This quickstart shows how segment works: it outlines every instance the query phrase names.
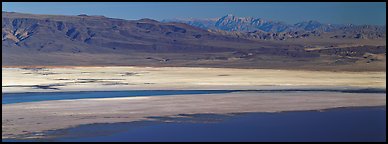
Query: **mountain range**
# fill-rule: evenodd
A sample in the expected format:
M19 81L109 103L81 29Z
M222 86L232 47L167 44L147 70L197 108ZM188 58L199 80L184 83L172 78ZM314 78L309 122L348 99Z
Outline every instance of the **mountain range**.
M255 26L249 27L243 23L250 23L254 18L241 20L230 15L218 20L214 19L197 21L190 23L158 21L150 19L128 20L81 14L73 16L57 15L43 15L2 11L2 66L25 66L48 65L54 66L95 65L116 65L159 66L214 67L251 68L330 70L349 70L353 71L366 70L370 71L379 70L385 70L385 55L386 49L385 28L364 26L353 26L359 28L350 28L346 27L335 29L336 32L325 31L318 33L318 29L323 29L323 26L315 27L315 22L305 25L297 25L307 30L291 31L289 27L278 22L272 22L261 20L255 22L265 30L253 30ZM371 33L377 35L381 33L381 37L365 38L356 38L351 35L362 32L364 34ZM236 19L242 25L234 28L227 23L235 24ZM339 33L344 32L345 37L334 37ZM224 29L215 28L224 25ZM311 34L303 36L303 33ZM217 21L214 25L212 21ZM192 26L197 25L202 24L202 26Z
M232 35L236 35L240 37L248 38L263 39L280 40L300 38L304 38L312 36L318 37L339 38L369 39L385 39L386 35L386 26L373 25L331 24L326 24L311 20L309 21L300 22L295 24L288 24L284 22L268 20L262 18L244 17L239 17L229 14L219 18L205 19L177 19L163 20L163 22L179 22L188 24L197 27L204 29L218 32L223 31L224 34Z

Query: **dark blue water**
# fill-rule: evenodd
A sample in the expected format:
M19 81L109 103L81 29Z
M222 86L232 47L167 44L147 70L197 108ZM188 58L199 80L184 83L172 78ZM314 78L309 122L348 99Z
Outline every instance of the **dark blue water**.
M235 92L232 90L134 90L130 91L102 91L80 92L42 92L20 93L2 93L2 104L9 104L27 102L33 102L53 100L64 100L77 99L100 98L106 98L123 97L146 96L153 96L170 95L174 95L197 94L209 94L224 93Z
M292 141L348 141L352 142L367 141L386 141L386 106L382 107L344 108L326 110L325 112L312 111L288 112L274 113L253 113L239 114L231 116L223 115L211 115L207 114L189 115L193 118L157 118L153 121L145 121L125 123L105 124L97 124L85 125L67 129L48 132L49 135L55 136L55 138L48 139L32 140L33 141L137 141L235 141L283 141L287 142ZM168 123L162 121L169 120L174 122ZM21 141L7 139L3 141Z

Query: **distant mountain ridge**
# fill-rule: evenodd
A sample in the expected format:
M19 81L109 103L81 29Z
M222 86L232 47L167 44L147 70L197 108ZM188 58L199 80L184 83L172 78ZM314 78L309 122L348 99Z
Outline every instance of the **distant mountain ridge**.
M220 18L210 19L181 19L163 20L163 22L181 22L204 29L216 32L227 31L222 33L230 35L231 31L232 35L236 35L236 33L242 37L249 38L270 39L283 40L289 38L305 38L312 35L317 36L326 35L323 33L332 33L327 37L336 38L344 38L367 39L374 39L385 38L386 34L386 26L371 25L333 24L324 24L313 20L301 22L294 24L288 24L284 22L267 20L261 18L245 17L239 17L229 14Z

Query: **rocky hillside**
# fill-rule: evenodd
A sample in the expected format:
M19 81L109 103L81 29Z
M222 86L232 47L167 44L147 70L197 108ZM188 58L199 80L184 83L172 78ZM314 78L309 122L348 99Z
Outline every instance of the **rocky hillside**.
M151 19L131 20L114 19L101 16L90 16L86 15L70 16L38 15L2 12L2 43L3 50L9 48L22 48L32 50L48 52L71 52L76 53L83 52L96 53L107 52L120 53L120 51L126 51L131 50L149 52L155 51L160 52L177 52L181 51L188 52L195 52L202 51L206 52L217 51L225 51L227 47L205 44L201 42L210 41L207 43L217 43L226 41L231 42L239 42L244 40L221 35L209 32L205 30L181 23L162 23Z

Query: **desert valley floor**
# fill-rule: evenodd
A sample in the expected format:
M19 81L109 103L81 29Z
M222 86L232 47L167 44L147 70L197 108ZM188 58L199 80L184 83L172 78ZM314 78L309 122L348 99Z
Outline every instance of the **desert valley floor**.
M386 100L386 72L341 72L319 71L290 70L254 69L210 68L164 67L12 67L3 67L2 84L3 94L2 117L2 139L8 139L45 138L44 132L69 128L87 124L129 122L147 120L151 117L162 116L174 117L183 114L222 114L256 112L272 112L318 110L346 107L355 107L386 106ZM84 91L89 92L120 91L127 92L140 90L151 91L149 95L139 94L126 97L122 93L120 97L114 95L106 97L98 97L92 93L87 97L71 98L67 97L51 100L39 100L39 96L50 95L54 96L71 92L76 93ZM164 91L176 90L184 92L175 94L164 94L152 95L152 91ZM11 99L24 96L27 100L23 102L11 102Z

